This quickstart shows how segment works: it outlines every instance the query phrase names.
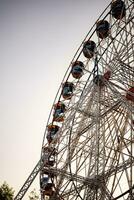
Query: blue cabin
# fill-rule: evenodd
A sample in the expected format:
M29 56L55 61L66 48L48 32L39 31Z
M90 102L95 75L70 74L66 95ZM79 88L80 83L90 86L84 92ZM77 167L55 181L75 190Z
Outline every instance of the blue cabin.
M109 22L108 22L105 20L101 20L97 22L96 29L97 36L102 39L106 38L107 37L108 37L110 31L110 27Z
M80 61L77 61L73 63L72 66L71 72L72 76L76 79L78 79L82 77L84 73L83 72L84 68L84 64Z
M67 100L71 99L71 98L73 94L74 88L74 84L70 82L66 82L63 84L62 95L65 100Z
M58 102L58 103L54 105L54 112L53 117L53 121L59 122L63 122L64 121L64 117L65 117L64 113L66 110L65 104L61 102Z

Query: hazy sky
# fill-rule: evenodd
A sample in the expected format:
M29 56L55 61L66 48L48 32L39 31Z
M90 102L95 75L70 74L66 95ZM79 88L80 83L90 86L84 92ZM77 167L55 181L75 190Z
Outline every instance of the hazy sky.
M0 185L5 179L17 192L22 185L40 157L41 147L44 131L49 113L55 96L61 81L68 66L76 51L86 34L104 9L110 2L109 0L0 0L0 92L1 96L0 101L0 155L1 160L0 165ZM38 187L38 178L32 187Z

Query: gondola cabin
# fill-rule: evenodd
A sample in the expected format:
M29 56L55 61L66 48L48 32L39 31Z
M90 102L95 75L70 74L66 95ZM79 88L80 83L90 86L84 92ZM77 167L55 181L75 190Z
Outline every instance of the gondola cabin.
M112 2L111 5L111 12L113 17L118 20L123 18L124 16L125 18L126 12L126 8L125 3L121 0L116 0Z
M47 131L47 137L46 135L48 143L50 144L52 142L56 135L59 129L59 126L50 124L51 125L48 125L47 129L48 133Z
M85 42L83 46L83 53L86 58L91 59L94 55L96 47L96 45L94 41L89 40Z
M134 102L134 87L130 87L132 88L129 88L126 94L126 99L130 101Z
M42 177L41 180L40 184L41 190L45 190L45 188L48 183L49 178L47 177Z
M66 107L64 103L60 102L58 102L58 103L54 105L54 112L53 117L53 121L59 122L63 122L65 117L64 112L65 114L66 108Z
M110 79L111 75L111 71L109 70L107 70L104 74L104 76L103 74L104 79L108 81Z
M72 76L76 79L80 79L83 75L84 65L81 61L77 61L73 63L72 66L71 72Z
M53 187L53 181L54 175L52 173L48 173L46 172L41 175L40 187L41 185L41 190L45 190L47 186L52 184Z
M110 30L110 26L108 22L105 20L101 20L97 22L96 27L96 32L98 37L102 39L106 38L109 34Z
M54 166L55 164L56 159L55 161L55 155L51 155L48 159L48 162L46 164L50 166Z
M62 95L65 100L67 100L71 99L71 98L73 94L74 88L74 84L70 82L66 82L63 84Z
M46 195L48 197L52 197L54 193L54 191L52 185L53 184L48 184L44 191L43 192L44 199L46 199Z
M41 191L45 199L45 196L50 196L48 197L52 196L54 192L53 189L55 186L54 181L53 183L54 179L53 181L54 175L55 174L51 173L45 172L41 174L41 182L40 183L41 187Z
M45 147L43 150L42 160L44 164L44 166L54 166L55 164L55 159L57 152L55 148L49 147Z

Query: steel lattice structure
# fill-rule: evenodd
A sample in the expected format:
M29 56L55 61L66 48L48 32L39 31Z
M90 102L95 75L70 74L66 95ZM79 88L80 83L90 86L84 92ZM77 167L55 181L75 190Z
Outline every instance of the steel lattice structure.
M36 176L40 171L40 177L41 199L58 200L103 200L109 199L134 200L134 0L117 0L111 2L101 15L89 32L86 36L76 53L65 75L57 94L52 107L44 135L40 160L14 200L20 200L22 198Z

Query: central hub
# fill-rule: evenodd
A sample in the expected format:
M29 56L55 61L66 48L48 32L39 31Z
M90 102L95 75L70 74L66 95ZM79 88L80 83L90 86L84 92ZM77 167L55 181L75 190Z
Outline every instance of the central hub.
M95 190L95 191L99 189L102 185L104 185L105 182L103 177L99 175L93 175L95 176L91 176L91 177L86 179L86 185L88 182L88 184L91 189L91 190Z

